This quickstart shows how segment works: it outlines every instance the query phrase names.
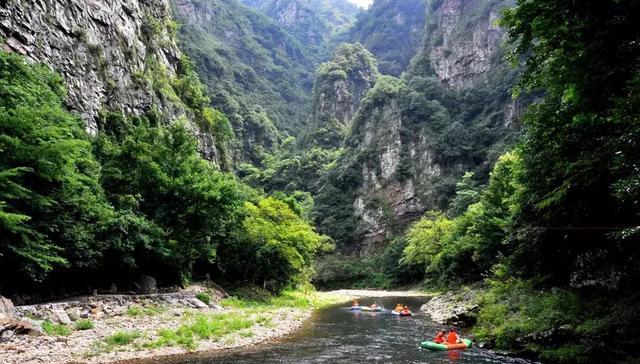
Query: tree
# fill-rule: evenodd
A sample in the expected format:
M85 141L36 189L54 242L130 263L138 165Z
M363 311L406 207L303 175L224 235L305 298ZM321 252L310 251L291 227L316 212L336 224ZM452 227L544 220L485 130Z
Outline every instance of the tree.
M0 51L0 157L0 276L14 276L13 284L20 284L23 276L15 276L15 272L25 272L29 280L43 280L50 271L61 266L81 267L90 265L100 259L101 251L97 237L99 233L99 221L111 218L113 211L105 199L99 184L99 166L91 152L91 145L79 119L65 110L62 103L65 93L61 78L43 66L29 64L20 56Z
M326 238L316 233L312 227L299 215L292 210L287 203L271 197L267 197L256 203L250 202L245 203L245 217L243 221L243 228L238 239L228 241L222 249L221 254L230 258L229 262L221 259L220 263L228 270L240 275L235 280L241 279L277 291L288 285L310 279L311 272L311 264L317 251L328 242Z
M523 190L514 244L518 247L512 267L523 275L544 276L551 282L567 285L580 257L595 254L607 254L611 269L632 273L623 279L631 285L638 270L624 263L628 257L638 255L637 235L618 232L635 230L640 224L640 210L633 193L620 193L620 186L632 186L638 177L639 154L631 152L640 119L639 81L640 31L637 26L640 4L636 1L580 1L520 0L514 8L505 11L501 24L507 31L513 46L512 60L524 66L524 74L520 84L523 89L543 88L546 92L545 100L531 108L525 118L526 134L523 146ZM622 234L635 239L621 239Z

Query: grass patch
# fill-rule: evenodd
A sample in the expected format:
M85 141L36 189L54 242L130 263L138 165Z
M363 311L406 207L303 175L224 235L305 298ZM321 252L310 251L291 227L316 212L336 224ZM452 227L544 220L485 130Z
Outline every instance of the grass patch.
M104 341L107 345L111 347L118 346L123 346L131 344L133 341L142 335L138 332L131 332L119 331L112 335L105 338Z
M50 336L69 336L71 333L71 329L64 325L53 323L49 320L45 320L42 325L42 329Z
M93 322L89 319L81 319L76 322L75 325L76 330L88 330L93 328L94 326Z
M301 309L316 308L338 303L348 300L349 298L325 295L311 290L286 290L281 295L274 297L270 297L263 300L247 299L236 297L232 297L225 299L220 302L223 307L239 309L257 309L260 311L265 309L288 308L297 308Z
M197 293L195 297L199 300L208 305L211 303L212 299L211 295L210 295L206 293Z
M158 331L157 339L147 343L143 346L153 348L169 346L180 346L189 349L195 349L199 340L218 340L227 335L253 327L254 321L245 317L241 317L236 313L219 314L209 315L199 314L194 317L191 322L181 325L177 330L162 330Z
M159 315L167 311L166 307L160 305L156 305L140 306L136 305L134 306L130 306L125 312L127 316L132 317L155 316Z
M242 331L244 332L240 332L240 336L244 338L250 338L255 336L255 334L253 332L249 331Z

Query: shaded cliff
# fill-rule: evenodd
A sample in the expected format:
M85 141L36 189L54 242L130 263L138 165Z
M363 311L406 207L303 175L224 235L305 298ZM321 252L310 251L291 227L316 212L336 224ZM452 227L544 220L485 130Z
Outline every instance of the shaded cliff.
M321 230L337 239L346 250L356 250L367 254L373 252L390 239L405 230L409 224L429 209L444 209L455 190L455 185L465 171L472 171L478 183L484 183L495 160L514 139L519 131L515 122L519 104L511 100L510 93L516 74L504 65L499 45L502 34L489 25L494 15L505 2L476 0L446 0L430 4L424 44L402 79L384 75L367 93L350 123L351 127L344 145L344 151L334 166L325 176L321 190L316 200L315 219ZM343 108L335 114L349 115L349 108ZM452 47L468 41L473 47ZM470 34L454 31L462 28L471 30ZM335 96L340 94L339 88L334 88ZM470 63L464 61L469 58L475 59Z
M191 81L188 66L175 42L176 24L172 21L168 4L165 0L120 0L105 2L99 1L22 0L0 2L0 35L3 39L2 49L23 54L30 60L45 63L63 76L68 92L66 103L69 108L81 115L90 134L97 134L102 112L115 111L131 115L152 114L162 122L168 123L179 118L187 118L193 133L198 137L200 151L207 159L219 163L223 146L221 142L216 141L202 112L203 104L196 105L181 92L181 85Z
M213 105L223 111L229 118L237 136L236 160L258 163L279 139L279 132L297 135L302 128L309 113L313 64L298 41L270 18L233 0L208 0L204 1L188 0L173 0L175 15L181 25L179 32L180 45L193 61L200 77L212 98Z
M359 14L355 23L341 34L337 36L337 42L360 42L377 58L380 72L388 75L399 76L408 66L411 60L420 49L425 29L426 8L427 0L375 0L368 10Z
M274 20L293 35L309 51L310 55L316 59L322 59L327 48L327 43L335 33L348 26L352 23L359 12L359 8L347 0L240 0L245 4L259 10Z
M310 139L317 144L328 147L338 147L343 143L351 127L351 122L365 95L373 86L380 75L376 66L376 62L372 55L362 45L358 44L343 44L335 52L331 60L321 65L317 71L313 92L313 115L309 125L310 131Z

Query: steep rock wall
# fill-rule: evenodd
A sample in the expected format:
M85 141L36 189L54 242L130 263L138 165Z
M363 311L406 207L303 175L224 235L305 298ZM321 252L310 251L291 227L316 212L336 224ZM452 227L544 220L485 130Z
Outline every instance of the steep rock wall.
M494 23L499 15L500 9L504 7L506 2L501 0L440 0L431 2L429 6L427 24L426 52L436 75L445 84L454 89L461 89L473 87L477 82L486 81L486 76L500 61L500 43L504 36L504 32Z
M337 42L360 42L378 59L378 66L381 73L387 75L399 76L407 67L412 59L421 48L425 28L426 8L427 0L375 0L367 11L360 13L354 25L336 37Z
M191 110L178 99L161 91L160 85L153 83L159 78L169 80L174 79L181 55L174 38L175 24L171 21L170 9L166 0L14 0L0 2L0 35L4 40L1 45L2 49L23 54L30 60L46 64L63 76L68 92L66 103L69 109L81 115L90 134L98 133L98 123L100 111L120 111L130 115L141 115L154 109L167 123L182 117L189 120L188 124L199 140L199 148L204 157L217 163L219 155L214 138L195 124Z
M373 88L369 90L352 119L343 154L327 177L322 191L338 193L341 197L332 199L321 193L317 199L317 222L321 231L331 235L348 250L354 250L366 255L374 252L393 237L401 233L427 210L445 209L459 179L465 171L474 171L479 182L483 184L494 161L509 145L517 133L517 120L521 103L512 101L510 95L514 77L504 64L500 44L503 33L492 26L493 19L506 1L476 0L443 0L430 3L424 46L412 61L411 65L401 79L388 76L379 77ZM333 97L341 95L340 84L333 84ZM348 211L354 217L348 220L343 211ZM339 232L345 236L339 236L332 231Z
M317 144L336 147L342 143L351 127L351 123L365 95L374 85L379 76L374 57L360 44L343 44L336 51L331 60L321 65L318 70L313 90L313 115L310 125L312 138Z

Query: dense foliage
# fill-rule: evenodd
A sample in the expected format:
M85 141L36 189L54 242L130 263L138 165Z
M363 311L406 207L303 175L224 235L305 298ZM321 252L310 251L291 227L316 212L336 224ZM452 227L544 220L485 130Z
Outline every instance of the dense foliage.
M281 133L297 135L302 129L309 110L312 76L315 65L313 58L307 54L300 43L273 20L257 11L239 4L237 0L226 1L214 0L192 1L194 15L183 11L179 6L174 5L174 14L181 24L178 33L180 47L193 61L194 66L211 97L211 105L220 110L229 118L237 137L235 141L236 160L259 163L265 153L278 143Z
M40 281L52 270L64 267L79 267L92 264L99 254L96 242L102 236L106 218L111 218L113 211L104 198L99 181L99 165L91 153L91 144L84 131L80 120L63 109L61 102L65 92L61 79L43 66L27 66L22 58L0 51L0 276Z
M540 275L557 284L568 284L572 273L582 256L594 255L606 259L610 269L623 272L620 282L611 282L610 288L632 283L638 275L637 265L628 257L637 257L640 208L638 201L639 155L637 149L640 109L640 69L638 65L640 54L640 30L636 27L640 5L633 1L600 1L554 3L549 1L519 2L517 7L507 11L501 23L507 29L515 47L514 61L522 61L526 70L520 85L524 88L543 87L548 92L543 102L532 108L526 118L527 132L523 150L524 172L524 194L516 238L518 270L525 275Z
M359 10L357 6L348 0L240 0L245 4L260 10L268 16L276 20L294 36L303 46L309 55L317 61L322 59L330 46L328 43L335 33L346 27L350 26Z
M479 201L468 206L465 212L458 216L452 218L435 211L429 213L413 226L407 233L408 244L404 251L401 264L422 266L425 270L425 276L432 284L443 285L462 282L474 282L490 272L493 266L501 257L510 253L509 246L503 244L514 215L519 207L517 201L523 189L519 184L519 175L521 171L521 160L516 153L507 153L500 158L491 174L488 186L480 194ZM459 184L458 196L468 191L463 184Z
M240 254L228 247L244 252L241 259L254 262L259 272L252 272L253 278L276 282L267 288L276 290L308 278L313 255L328 242L308 225L296 200L282 195L282 201L264 197L202 158L197 151L196 140L183 122L176 121L168 125L159 124L154 115L128 118L118 113L104 113L99 120L100 134L92 140L83 130L81 121L63 108L64 88L59 77L43 66L27 64L20 56L0 52L0 150L0 262L3 291L40 289L38 282L46 282L49 288L77 289L85 284L103 287L115 282L126 285L140 273L155 275L162 284L180 283L190 280L193 274L215 274L231 282L240 280L229 271L220 270L220 266L237 264Z
M427 0L396 0L394 1L374 1L366 12L361 12L353 25L337 36L337 41L350 43L361 42L377 59L380 72L387 75L398 76L407 69L411 60L422 45L425 23Z
M258 284L265 288L270 288L277 291L293 283L302 283L308 281L312 273L311 265L316 252L321 248L325 249L330 246L326 238L317 234L310 225L284 201L273 198L266 198L255 204L251 202L245 202L246 215L243 221L243 227L236 238L226 242L221 249L221 253L227 258L220 263L228 278L235 277L234 281L247 282L253 285Z
M501 157L492 173L489 184L478 195L478 188L464 179L449 211L453 216L431 213L409 231L402 263L424 265L427 279L445 282L452 278L473 281L489 275L488 289L482 298L476 332L481 339L494 343L499 348L534 353L547 360L562 362L591 362L637 354L638 318L637 290L638 266L638 178L639 84L640 31L636 27L640 7L634 2L558 2L543 0L522 1L505 11L501 23L507 30L513 46L512 60L524 68L519 90L545 89L544 98L530 107L525 117L525 135L515 153ZM461 206L468 205L465 212L455 218ZM471 276L461 275L462 266Z

